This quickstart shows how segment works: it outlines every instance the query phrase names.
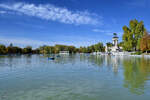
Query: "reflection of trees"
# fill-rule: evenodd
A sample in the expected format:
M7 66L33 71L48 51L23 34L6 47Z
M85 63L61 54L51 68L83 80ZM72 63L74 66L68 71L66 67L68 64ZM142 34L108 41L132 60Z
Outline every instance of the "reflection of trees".
M77 55L71 54L67 55L59 55L61 56L57 58L57 56L55 62L55 63L62 64L68 64L69 63L74 64L76 62L74 61L78 59L76 59Z
M104 56L98 56L100 55L94 56L96 55L91 55L90 57L89 55L88 61L92 63L93 64L98 65L96 66L102 67L102 66L104 63Z
M27 65L30 65L32 63L32 59L33 55L28 54L23 56L25 57L24 60L25 60Z
M124 87L129 88L132 93L139 94L143 94L144 90L144 86L147 79L148 81L148 78L150 74L150 61L149 59L141 58L133 58L135 59L131 58L133 59L125 59L123 60L124 74Z
M101 67L105 66L109 68L110 70L113 69L114 73L117 74L119 65L120 65L123 59L122 58L124 57L114 56L109 56L95 55L80 55L80 61L83 61L88 63L92 63L94 65Z

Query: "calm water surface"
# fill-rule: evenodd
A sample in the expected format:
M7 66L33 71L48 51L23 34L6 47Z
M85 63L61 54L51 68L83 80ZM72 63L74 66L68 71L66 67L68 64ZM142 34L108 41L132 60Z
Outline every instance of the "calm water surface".
M62 56L53 61L49 60L45 57L41 55L33 55L29 56L29 55L16 56L10 57L12 56L6 56L0 57L0 100L150 100L150 58L138 57L124 57L106 56L102 56L80 55L70 55Z

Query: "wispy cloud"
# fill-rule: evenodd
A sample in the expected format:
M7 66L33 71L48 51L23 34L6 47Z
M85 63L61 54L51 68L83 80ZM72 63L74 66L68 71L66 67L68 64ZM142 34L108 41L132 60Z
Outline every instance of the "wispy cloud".
M123 33L124 32L116 32L108 30L96 29L91 30L94 32L106 34L105 35L113 36L113 33L117 33L119 37L120 36L121 37Z
M0 14L4 14L8 12L5 11L0 11Z
M36 40L28 38L16 37L10 37L0 36L0 44L3 44L8 46L11 43L13 43L13 45L21 47L32 46L34 48L36 48L40 46L46 45L50 45L52 46L56 44L72 45L77 46L75 47L86 46L90 45L100 42L106 42L103 39L99 38L92 37L94 38L88 37L84 37L84 38L81 36L75 36L77 37L71 36L62 36L58 37L59 39L60 40L52 39L50 40L52 41L46 41ZM62 37L63 39L60 38Z
M86 24L93 25L102 24L102 20L100 19L103 18L95 14L91 13L90 13L87 11L82 12L80 11L73 11L69 10L66 8L57 7L53 5L49 4L45 5L39 4L39 5L23 3L16 3L14 4L0 4L0 7L5 9L8 10L17 12L30 16L34 16L42 19L56 21L63 23L70 24L80 25L81 24Z
M132 7L145 7L147 5L148 1L149 0L132 0L129 2L127 2L127 6L128 5Z
M36 40L26 38L22 38L8 37L0 37L0 40L2 44L9 45L10 43L14 43L12 44L19 46L24 47L29 45L34 47L35 48L39 46L46 45L51 45L54 43L47 42Z
M112 31L107 30L95 29L91 30L94 32L95 32L108 33Z

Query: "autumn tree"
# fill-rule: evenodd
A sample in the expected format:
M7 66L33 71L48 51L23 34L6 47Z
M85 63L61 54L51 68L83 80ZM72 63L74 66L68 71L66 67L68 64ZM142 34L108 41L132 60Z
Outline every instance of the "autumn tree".
M150 34L146 34L142 37L140 45L140 50L144 52L147 51L145 52L150 51Z

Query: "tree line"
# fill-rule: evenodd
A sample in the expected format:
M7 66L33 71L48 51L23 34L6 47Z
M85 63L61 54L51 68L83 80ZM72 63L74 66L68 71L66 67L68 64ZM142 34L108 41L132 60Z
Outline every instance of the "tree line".
M99 52L105 52L105 47L102 42L99 42L99 43L86 47L80 47L79 50L80 53L86 53Z
M99 42L99 43L89 46L85 47L81 47L77 48L74 46L60 45L58 44L54 46L45 46L47 45L39 47L38 49L40 54L51 54L51 53L55 54L60 52L61 51L69 51L69 53L85 53L100 52L104 52L105 51L105 47L104 47L103 43Z
M34 49L33 51L31 46L28 46L24 48L22 48L15 46L12 45L14 44L10 44L10 45L6 47L5 45L0 44L0 53L1 55L8 54L29 54L34 53Z
M2 45L1 43L0 48L0 55L11 54L56 54L60 52L61 51L69 51L69 53L86 53L99 52L97 51L102 52L104 52L105 49L103 48L105 48L103 44L104 43L98 43L90 46L77 48L74 46L60 45L58 44L54 46L49 46L47 45L41 46L38 48L34 49L33 50L31 46L28 46L24 48L19 47L15 46L12 45L14 44L10 44L9 46Z

